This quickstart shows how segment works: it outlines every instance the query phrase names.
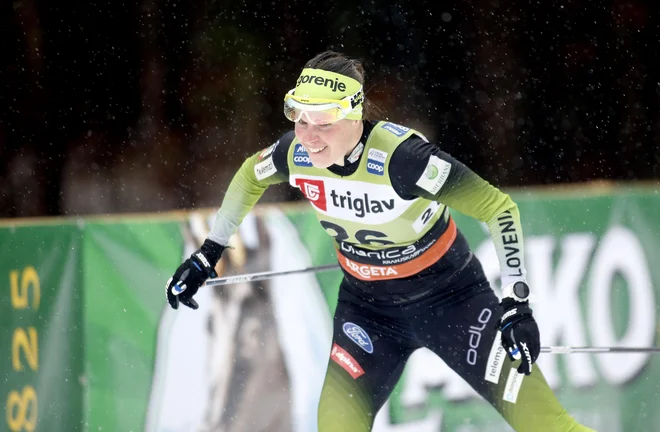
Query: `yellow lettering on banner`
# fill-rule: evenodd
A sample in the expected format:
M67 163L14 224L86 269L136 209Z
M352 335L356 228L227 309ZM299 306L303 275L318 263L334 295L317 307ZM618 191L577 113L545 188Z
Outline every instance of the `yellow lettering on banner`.
M15 328L12 340L12 366L15 371L20 371L24 369L20 359L20 350L22 349L29 367L33 370L38 370L38 339L37 330L33 327L28 327L28 333L22 328Z
M34 267L30 266L24 268L19 281L19 273L16 269L10 272L10 286L12 307L15 309L24 309L28 307L28 292L31 285L34 293L33 305L32 308L36 310L39 308L40 300L40 283L38 275Z
M37 394L33 387L28 385L24 387L22 393L19 394L17 391L11 391L8 397L6 407L6 416L7 424L12 432L26 431L31 432L35 431L38 415Z
M10 285L9 290L11 305L14 310L30 310L30 312L14 312L24 322L29 322L30 318L24 315L37 311L40 305L41 293L39 276L34 266L27 266L21 271L12 269L9 274ZM31 432L35 431L38 420L38 414L37 393L32 385L25 385L21 391L11 390L7 397L5 413L7 425L10 431L15 432L24 431ZM36 328L31 326L26 328L18 327L14 329L12 338L11 351L12 370L21 373L21 379L39 379L35 376L25 375L22 357L32 371L37 371L39 367L38 342L38 333ZM32 291L32 302L28 299ZM8 374L5 379L11 378Z

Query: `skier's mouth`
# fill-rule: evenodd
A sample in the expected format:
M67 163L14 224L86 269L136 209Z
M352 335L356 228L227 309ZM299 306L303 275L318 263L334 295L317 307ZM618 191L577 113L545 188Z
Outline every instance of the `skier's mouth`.
M308 148L308 151L313 154L318 154L324 151L328 147L327 145L322 147L316 148Z

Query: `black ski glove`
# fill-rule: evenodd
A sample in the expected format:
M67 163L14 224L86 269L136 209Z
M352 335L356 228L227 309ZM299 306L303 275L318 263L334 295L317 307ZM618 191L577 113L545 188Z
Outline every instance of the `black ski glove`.
M517 372L529 375L532 371L532 366L536 361L540 353L540 335L537 323L532 315L532 310L527 299L529 295L529 288L525 282L517 282L503 290L503 298L500 304L502 311L502 316L498 325L502 334L501 338L503 347L512 361L520 359L522 363L517 367Z
M207 239L200 248L196 251L178 267L173 276L167 281L166 288L166 294L168 302L173 309L178 309L179 302L192 309L198 309L199 304L192 298L209 277L218 277L214 269L225 247Z

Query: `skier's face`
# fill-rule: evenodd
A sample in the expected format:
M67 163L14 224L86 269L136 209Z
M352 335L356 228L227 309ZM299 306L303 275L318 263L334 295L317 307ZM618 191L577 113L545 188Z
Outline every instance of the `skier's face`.
M318 168L326 168L334 164L343 165L345 156L349 154L357 144L361 136L363 130L362 121L342 119L333 123L323 124L314 124L306 122L304 118L295 123L295 132L296 136L306 149L309 155L311 163Z

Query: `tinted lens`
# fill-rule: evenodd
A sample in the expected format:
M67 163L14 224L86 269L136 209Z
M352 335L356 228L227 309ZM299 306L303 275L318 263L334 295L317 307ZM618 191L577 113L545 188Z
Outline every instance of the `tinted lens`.
M313 124L326 124L335 122L345 117L344 112L337 106L321 110L303 110L292 106L286 102L284 104L284 113L287 119L294 122L302 120Z

